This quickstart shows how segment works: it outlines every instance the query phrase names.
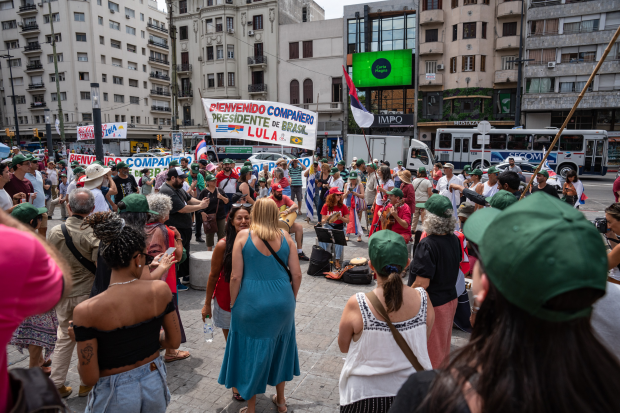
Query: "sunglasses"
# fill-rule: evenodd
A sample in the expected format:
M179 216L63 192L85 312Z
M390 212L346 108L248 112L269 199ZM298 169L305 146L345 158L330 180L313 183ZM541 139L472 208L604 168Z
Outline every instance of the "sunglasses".
M240 207L247 208L252 208L253 205L248 203L236 203L232 204L232 207L236 207L236 208Z
M137 257L141 255L143 255L145 258L145 265L149 265L153 262L154 258L154 257L149 255L145 253L139 253L132 257L132 259Z

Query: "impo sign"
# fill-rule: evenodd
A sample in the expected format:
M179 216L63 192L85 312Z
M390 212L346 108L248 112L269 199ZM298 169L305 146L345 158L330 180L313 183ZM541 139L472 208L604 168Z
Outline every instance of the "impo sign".
M374 121L371 127L398 126L413 126L414 124L413 114L406 114L402 115L375 115Z

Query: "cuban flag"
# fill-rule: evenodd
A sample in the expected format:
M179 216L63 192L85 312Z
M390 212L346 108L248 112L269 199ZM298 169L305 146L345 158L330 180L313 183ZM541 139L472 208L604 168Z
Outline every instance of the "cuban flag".
M356 123L357 123L360 128L365 128L369 127L373 124L374 120L374 115L371 113L363 106L359 100L355 86L352 80L348 74L344 66L343 65L343 70L349 93L351 101L351 110Z
M207 159L207 145L205 140L204 139L196 146L195 153L195 158L193 159L197 160L201 159L201 155L205 154L204 155L204 159Z
M336 148L335 164L343 160L343 152L342 145L340 139L341 138L338 138Z
M314 206L315 184L315 180L314 169L312 165L308 178L307 184L307 188L305 200L307 211L307 216L309 220L312 220L314 215Z

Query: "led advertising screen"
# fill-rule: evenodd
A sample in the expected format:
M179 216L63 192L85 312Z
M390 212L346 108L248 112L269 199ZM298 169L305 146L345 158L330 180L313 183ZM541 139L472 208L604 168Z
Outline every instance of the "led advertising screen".
M407 86L412 85L412 67L413 55L410 49L403 50L383 51L377 52L357 53L352 55L353 71L353 82L357 88L392 86Z

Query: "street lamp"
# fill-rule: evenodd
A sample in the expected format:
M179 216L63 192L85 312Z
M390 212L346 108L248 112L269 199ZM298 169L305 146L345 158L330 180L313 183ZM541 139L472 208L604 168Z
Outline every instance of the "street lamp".
M20 144L19 124L18 122L16 106L16 97L14 91L14 86L12 73L12 69L11 58L15 56L8 54L0 56L0 57L8 59L8 66L9 66L11 86L12 100L14 112L14 116L15 134L17 142L17 146L21 145Z
M94 130L95 150L96 160L103 162L104 160L104 156L102 134L101 116L100 99L100 92L98 83L91 83L91 98L93 113Z
M45 109L44 112L44 118L46 126L46 138L47 142L48 156L52 159L54 155L53 150L53 145L51 128L50 113L50 109Z

